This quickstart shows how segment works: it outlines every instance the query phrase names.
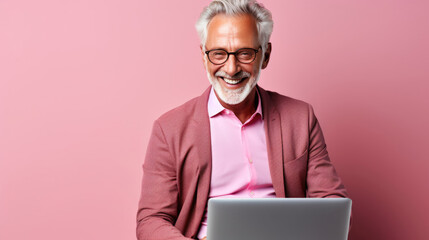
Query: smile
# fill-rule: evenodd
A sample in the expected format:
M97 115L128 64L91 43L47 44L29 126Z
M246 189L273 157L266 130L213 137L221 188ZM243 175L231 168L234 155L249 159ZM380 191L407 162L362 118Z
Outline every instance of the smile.
M240 83L246 79L246 77L241 79L230 79L222 77L221 76L222 80L223 80L227 83L231 85L236 85Z

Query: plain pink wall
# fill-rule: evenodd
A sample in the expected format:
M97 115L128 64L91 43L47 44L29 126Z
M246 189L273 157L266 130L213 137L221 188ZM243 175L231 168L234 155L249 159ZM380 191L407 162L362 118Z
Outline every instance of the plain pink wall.
M152 123L162 113L201 93L209 84L202 65L198 39L193 26L201 10L209 1L76 0L72 1L40 0L1 0L0 5L0 239L15 240L31 239L42 240L135 239L135 216L140 189L141 167ZM428 139L429 129L429 47L428 1L409 0L301 1L268 0L263 2L273 13L275 24L272 38L273 50L272 58L260 81L260 86L312 103L324 130L331 157L353 200L354 220L351 240L406 239L421 240L429 238L429 185Z

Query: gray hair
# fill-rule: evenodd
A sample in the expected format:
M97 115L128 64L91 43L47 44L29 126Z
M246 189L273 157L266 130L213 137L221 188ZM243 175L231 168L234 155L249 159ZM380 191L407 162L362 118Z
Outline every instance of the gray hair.
M243 14L249 14L255 18L257 26L259 43L260 43L264 52L265 52L268 43L273 29L273 24L271 12L260 4L253 0L213 0L203 11L200 16L195 26L200 38L201 43L204 49L208 34L207 29L208 25L213 18L218 14L224 14L232 16Z

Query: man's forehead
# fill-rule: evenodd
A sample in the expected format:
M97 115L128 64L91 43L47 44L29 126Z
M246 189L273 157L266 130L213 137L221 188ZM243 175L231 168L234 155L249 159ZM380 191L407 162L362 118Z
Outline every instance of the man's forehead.
M209 24L207 28L208 32L206 45L216 44L220 44L225 43L234 44L234 42L238 42L241 44L253 45L257 44L257 29L256 22L253 16L246 14L244 14L233 16L223 14L219 14L214 17Z

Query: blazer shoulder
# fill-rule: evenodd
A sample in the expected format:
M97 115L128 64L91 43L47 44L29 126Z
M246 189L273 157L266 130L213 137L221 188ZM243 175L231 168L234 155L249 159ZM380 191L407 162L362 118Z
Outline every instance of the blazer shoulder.
M180 134L185 131L191 127L196 115L200 116L204 114L204 109L203 96L192 98L192 99L177 107L170 110L163 114L157 119L156 119L154 124L159 126L163 131L167 135L175 135ZM208 112L207 115L208 118Z
M285 113L293 113L293 116L294 115L301 112L301 113L305 113L312 112L313 110L311 104L308 103L304 101L287 96L278 93L273 91L266 91L268 95L270 98L271 104L278 110L280 114Z
M308 103L304 101L290 97L282 95L276 92L266 91L269 97L267 102L268 107L276 110L280 116L281 121L287 129L287 131L294 132L293 136L294 135L299 136L303 136L308 134L316 123L317 123L317 119L314 113L312 106Z

